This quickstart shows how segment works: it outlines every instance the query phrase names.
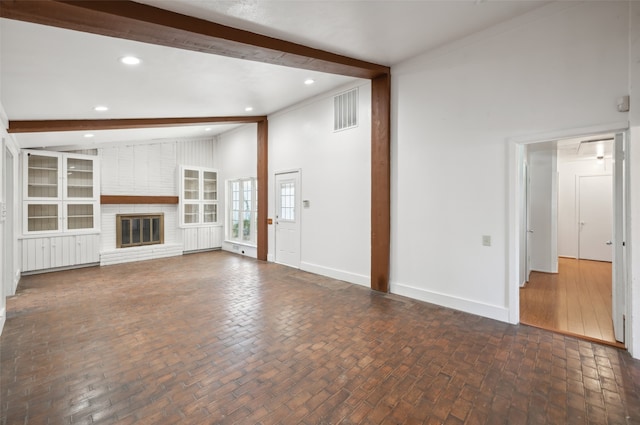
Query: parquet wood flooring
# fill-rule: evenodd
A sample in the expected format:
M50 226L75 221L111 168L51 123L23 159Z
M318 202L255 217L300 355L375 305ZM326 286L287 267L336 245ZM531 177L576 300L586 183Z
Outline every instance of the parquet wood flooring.
M611 263L605 262L559 258L559 273L555 274L532 272L528 283L520 291L520 319L522 323L546 329L569 333L612 344L617 344L614 337L612 318Z
M515 326L397 296L377 293L359 286L223 252L210 252L165 259L28 276L21 280L17 295L8 300L7 321L0 339L0 424L25 424L325 424L640 424L640 364L625 351L522 325Z

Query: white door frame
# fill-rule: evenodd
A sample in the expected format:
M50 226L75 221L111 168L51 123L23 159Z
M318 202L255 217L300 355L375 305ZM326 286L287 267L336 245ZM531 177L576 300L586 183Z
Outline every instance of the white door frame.
M526 266L521 261L520 257L522 232L521 225L521 197L524 190L523 182L517 177L523 175L523 153L526 145L554 140L582 137L607 133L625 133L629 127L628 121L606 125L558 131L508 139L508 214L507 233L508 237L507 306L509 313L509 322L515 324L519 323L520 311L519 299L521 267ZM630 317L631 302L626 304L626 316ZM627 165L625 176L628 188L629 167ZM626 293L629 293L629 282L627 279L624 284ZM625 341L628 347L630 342L627 334Z
M612 310L614 333L615 340L626 343L625 320L628 315L631 302L626 303L629 287L627 276L626 222L629 217L626 210L629 177L628 170L628 162L625 157L626 143L629 132L616 133L614 139L613 190L612 188L613 218L612 241L613 245L612 256Z

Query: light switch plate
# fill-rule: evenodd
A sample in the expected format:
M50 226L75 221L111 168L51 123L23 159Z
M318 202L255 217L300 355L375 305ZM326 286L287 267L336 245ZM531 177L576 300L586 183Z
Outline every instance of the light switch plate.
M483 235L482 238L482 245L485 246L491 246L491 236L489 235Z

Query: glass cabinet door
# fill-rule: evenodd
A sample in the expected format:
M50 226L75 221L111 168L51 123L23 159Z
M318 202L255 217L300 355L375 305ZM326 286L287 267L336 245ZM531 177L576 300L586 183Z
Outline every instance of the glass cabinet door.
M205 171L203 173L203 200L217 200L217 172Z
M95 203L88 203L84 204L80 203L70 203L66 205L67 230L81 230L94 228L95 207Z
M86 198L90 199L94 197L94 172L93 167L94 161L89 159L84 159L69 157L67 157L65 166L66 170L66 197L71 199L76 198Z
M60 231L60 218L59 203L56 202L52 203L27 203L26 232L41 232Z
M184 169L183 183L184 187L184 191L183 195L184 199L191 200L197 200L199 197L199 170Z
M48 156L29 153L27 157L27 197L32 198L47 198L56 199L61 195L59 192L59 158L55 156Z
M184 204L184 217L183 219L185 224L194 224L199 222L199 204Z

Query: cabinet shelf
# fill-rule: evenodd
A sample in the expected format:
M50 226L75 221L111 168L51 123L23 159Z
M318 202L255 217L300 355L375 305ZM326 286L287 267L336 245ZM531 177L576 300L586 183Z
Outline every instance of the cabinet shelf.
M31 170L36 170L53 171L58 171L58 168L47 167L29 166L28 169Z

